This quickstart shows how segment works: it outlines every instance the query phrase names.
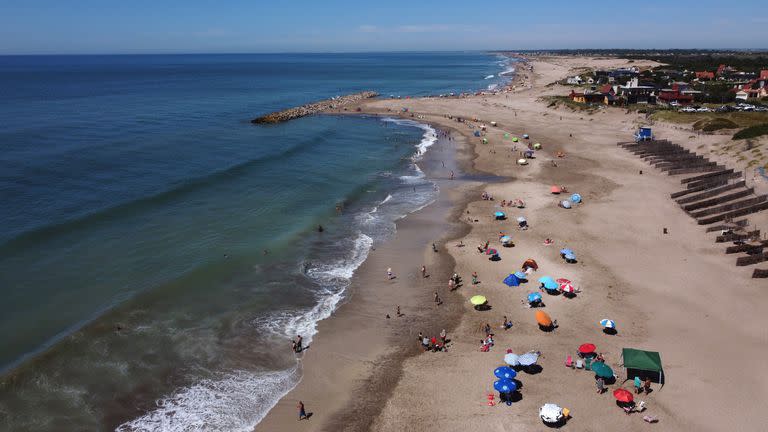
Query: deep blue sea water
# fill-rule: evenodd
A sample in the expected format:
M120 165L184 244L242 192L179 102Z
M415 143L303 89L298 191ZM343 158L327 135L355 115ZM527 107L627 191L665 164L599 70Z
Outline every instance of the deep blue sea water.
M485 53L412 53L400 54L163 55L141 56L0 56L0 294L0 430L199 430L204 423L212 430L249 430L298 378L295 357L275 351L297 333L311 339L317 321L328 316L337 305L354 270L363 262L371 245L390 236L396 219L434 200L434 188L417 167L418 156L435 140L434 131L422 125L369 118L314 116L275 126L253 126L247 120L266 112L359 90L375 90L387 96L433 95L484 89L504 81L497 74L510 66L504 59Z

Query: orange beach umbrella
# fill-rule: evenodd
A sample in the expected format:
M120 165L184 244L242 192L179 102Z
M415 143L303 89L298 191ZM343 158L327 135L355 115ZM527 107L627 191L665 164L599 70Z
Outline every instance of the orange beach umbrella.
M552 325L552 321L549 315L545 312L538 310L540 311L536 311L535 316L536 320L538 324L545 327L549 327Z
M633 401L633 397L632 393L627 390L623 388L619 388L615 390L614 389L613 394L614 396L617 401L625 403L629 403Z
M560 187L555 185L551 186L550 190L552 194L560 194L562 191Z
M538 265L534 259L528 258L522 265L522 267L523 269L527 267L532 268L535 270L538 270Z

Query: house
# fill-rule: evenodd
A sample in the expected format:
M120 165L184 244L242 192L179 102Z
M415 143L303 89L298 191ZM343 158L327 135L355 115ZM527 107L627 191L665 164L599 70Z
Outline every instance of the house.
M671 89L664 89L660 91L657 100L662 103L670 105L688 105L692 103L694 99L693 94L685 93L681 86L674 84Z
M768 80L768 70L761 70L760 72L759 79L764 80Z
M576 76L567 78L567 84L570 85L580 85L584 83L583 79L579 76L578 75Z
M715 78L715 74L713 72L709 71L695 71L696 79L697 79L701 81L707 80L711 80Z
M746 91L742 90L741 90L737 92L735 98L737 99L746 101L748 99L749 95Z
M628 81L627 84L618 88L618 94L623 97L627 104L653 104L656 102L654 93L655 87L648 85L640 85L638 78L636 77Z
M587 103L594 104L615 105L619 101L610 85L606 85L597 90L587 90L578 93L572 90L568 98L577 103Z

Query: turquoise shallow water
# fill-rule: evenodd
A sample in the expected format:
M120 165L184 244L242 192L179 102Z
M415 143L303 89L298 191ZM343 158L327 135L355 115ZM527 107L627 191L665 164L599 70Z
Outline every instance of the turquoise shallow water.
M316 321L329 315L343 295L343 289L373 243L386 240L394 228L394 220L432 201L435 191L416 166L417 153L434 141L433 131L420 125L363 118L311 117L276 126L254 127L246 121L255 115L312 100L365 89L404 96L469 91L500 83L497 73L510 66L495 56L478 53L424 53L412 54L0 57L0 115L4 119L0 134L0 218L0 367L5 370L0 388L0 430L168 430L198 430L205 423L215 430L246 430L256 423L276 399L296 382L295 358L281 348L298 332L311 339Z

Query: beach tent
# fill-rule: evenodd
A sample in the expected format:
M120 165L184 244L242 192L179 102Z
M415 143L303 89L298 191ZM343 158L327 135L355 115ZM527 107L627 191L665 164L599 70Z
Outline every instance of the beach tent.
M540 310L535 312L535 317L538 324L544 327L551 327L553 323L550 317L547 313Z
M582 200L582 198L580 194L576 193L571 196L571 201L573 201L575 203L580 203Z
M637 376L648 376L657 378L659 383L663 384L664 379L663 370L660 354L657 352L640 350L631 348L622 348L623 367L625 367L627 374L626 380L630 380Z
M553 185L552 187L551 185L550 192L553 194L560 194L562 191L560 187L555 185Z
M538 150L539 150L543 147L542 146L540 143L535 143L533 146L533 149Z
M543 299L540 293L535 292L533 293L528 294L527 298L528 302L532 304L535 303L539 302Z
M511 287L520 285L520 279L514 274L510 274L510 275L506 277L502 282Z
M533 268L534 270L538 270L538 265L534 259L528 258L522 265L522 267L523 269L528 268Z

